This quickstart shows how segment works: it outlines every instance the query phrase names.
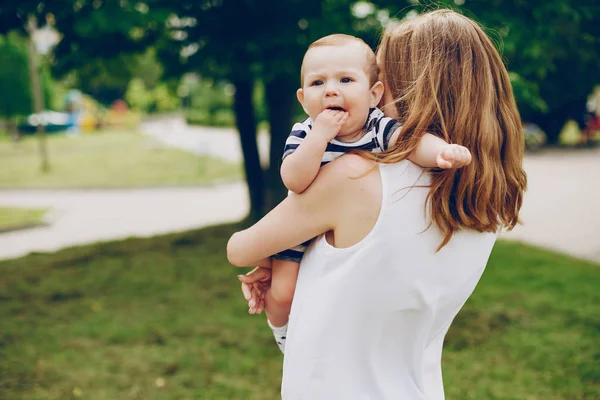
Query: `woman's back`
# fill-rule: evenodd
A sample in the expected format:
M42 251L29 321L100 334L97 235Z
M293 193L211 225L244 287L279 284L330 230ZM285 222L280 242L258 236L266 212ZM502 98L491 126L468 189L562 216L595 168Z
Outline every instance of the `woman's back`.
M443 238L435 227L428 229L429 219L424 213L428 187L429 177L422 169L408 161L379 166L382 188L381 212L373 228L357 245L342 249L328 245L324 235L316 240L302 261L290 320L284 365L282 394L285 399L444 399L441 375L441 350L444 336L453 319L475 287L482 273L496 238L497 234L466 231L456 233L448 244L436 253L436 249Z

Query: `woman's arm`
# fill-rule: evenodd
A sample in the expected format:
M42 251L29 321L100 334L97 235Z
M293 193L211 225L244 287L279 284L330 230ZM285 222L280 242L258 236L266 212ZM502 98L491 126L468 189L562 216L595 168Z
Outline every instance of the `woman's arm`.
M360 179L352 179L360 175L361 171L352 167L351 158L360 156L352 155L345 155L321 168L313 184L301 194L292 194L253 226L245 230L235 233L230 239L227 246L227 255L230 263L237 266L255 266L259 261L276 253L295 246L320 234L335 229L343 211L344 198L352 198L353 190L360 190Z

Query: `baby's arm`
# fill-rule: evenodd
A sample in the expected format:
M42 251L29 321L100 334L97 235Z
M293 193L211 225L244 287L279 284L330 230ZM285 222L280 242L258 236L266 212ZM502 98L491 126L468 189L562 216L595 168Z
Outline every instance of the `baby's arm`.
M320 168L322 158L328 142L318 136L309 133L295 151L284 159L280 171L282 180L287 189L295 193L302 193L312 182L315 178Z
M469 164L471 161L471 153L466 147L454 144L449 144L442 139L429 133L425 133L416 148L408 157L409 160L423 167L436 167L444 169L459 168ZM388 147L392 147L398 138L401 129L398 129L392 136Z
M309 187L317 175L321 166L321 162L329 141L336 137L341 127L347 119L347 112L325 109L316 119L313 127L295 151L284 159L281 168L281 175L283 182L288 189L296 193L301 193Z

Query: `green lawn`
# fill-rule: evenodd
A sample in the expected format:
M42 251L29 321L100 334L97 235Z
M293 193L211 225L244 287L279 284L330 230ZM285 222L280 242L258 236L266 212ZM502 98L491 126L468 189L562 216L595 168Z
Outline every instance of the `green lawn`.
M45 209L33 209L27 208L5 207L0 206L0 232L19 227L35 225L41 223L45 214L49 210Z
M48 144L51 166L50 173L42 173L39 166L38 141L30 136L17 144L7 140L0 141L0 188L45 188L136 187L170 185L186 185L203 184L223 179L242 179L242 170L240 165L234 165L209 157L199 157L187 152L165 147L150 138L134 132L120 131L106 131L86 134L76 137L69 137L65 135L48 135Z
M54 254L38 254L0 264L0 399L183 399L270 400L278 398L282 358L262 317L248 315L235 276L240 271L228 265L224 254L225 242L236 226L222 226L150 239L138 239L67 249ZM483 279L448 334L444 362L447 399L566 400L600 398L600 265L504 241L497 244Z

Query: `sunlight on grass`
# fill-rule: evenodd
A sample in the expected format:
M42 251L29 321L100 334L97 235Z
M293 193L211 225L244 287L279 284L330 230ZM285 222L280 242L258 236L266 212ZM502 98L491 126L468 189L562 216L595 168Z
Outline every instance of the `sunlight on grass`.
M49 173L41 173L38 151L38 141L31 137L16 143L8 141L0 141L0 157L2 164L0 171L0 188L75 188L132 187L204 184L225 179L242 179L242 170L240 165L234 165L212 157L201 157L179 150L165 147L154 140L138 133L125 131L107 131L86 134L76 137L61 135L49 135L47 140L51 169Z
M240 226L226 225L178 234L77 247L50 254L39 254L0 263L0 360L0 399L60 399L80 397L94 399L181 399L273 400L280 398L281 358L263 316L248 316L235 274L241 272L227 263L224 250L227 238ZM498 242L482 280L447 335L443 364L447 400L521 400L600 399L598 330L600 325L600 265L514 243Z
M43 216L47 213L48 209L31 209L27 208L5 207L0 206L0 232L22 227L35 225L43 222Z

